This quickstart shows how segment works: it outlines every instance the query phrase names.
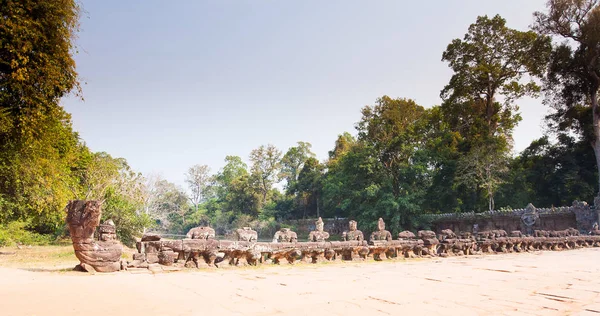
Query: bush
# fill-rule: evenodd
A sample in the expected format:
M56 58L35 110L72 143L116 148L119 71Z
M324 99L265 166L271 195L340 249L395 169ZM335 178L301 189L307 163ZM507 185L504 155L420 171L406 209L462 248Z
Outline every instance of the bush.
M17 244L34 245L47 245L53 242L55 238L51 235L44 235L27 230L29 223L22 221L15 221L4 225L0 225L0 246L13 246Z

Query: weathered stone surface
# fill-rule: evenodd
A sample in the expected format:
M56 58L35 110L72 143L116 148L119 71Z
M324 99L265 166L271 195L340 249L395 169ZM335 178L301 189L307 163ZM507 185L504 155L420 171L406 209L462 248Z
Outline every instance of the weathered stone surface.
M171 250L177 252L182 251L183 249L183 240L161 240L161 250Z
M147 253L146 256L146 261L150 264L158 263L159 261L158 253Z
M511 237L522 237L522 235L523 235L521 231L512 231L510 234Z
M370 242L379 241L390 241L393 239L391 234L389 231L385 230L385 223L382 218L379 218L378 223L378 231L373 232L370 237Z
M316 231L311 231L308 238L310 243L311 242L319 242L327 240L329 237L329 233L323 231L324 227L324 224L321 217L319 217L317 221L315 223L316 227Z
M432 231L428 230L420 230L422 231L418 231L418 237L421 239L437 239L436 233Z
M161 240L161 236L159 234L153 233L146 233L142 236L141 241L157 241Z
M157 254L158 259L158 263L162 265L171 266L174 262L177 256L176 255L173 251L162 251Z
M100 240L96 241L93 239L94 231L99 224L101 213L101 203L97 201L90 201L74 200L69 202L66 209L67 213L67 219L66 219L76 256L80 261L85 270L93 269L98 272L112 272L121 270L121 262L122 246L116 239L116 230L112 221L108 221L101 225L99 233Z
M402 231L404 232L400 232L398 236L399 239L415 239L416 237L416 236L413 232L409 231Z
M235 234L238 241L244 241L253 242L257 241L258 237L257 232L253 230L249 227L242 227L244 228L237 229L235 230Z
M186 235L187 238L192 239L214 239L215 237L215 230L209 227L201 226L200 227L196 227L191 229L190 230Z
M350 221L349 222L349 231L347 231L343 232L342 236L342 240L346 241L350 241L355 240L360 241L364 240L364 236L362 232L363 231L358 230L357 227L357 222L353 220L352 220Z
M456 239L457 237L457 236L452 230L448 229L443 229L445 230L442 230L440 235L438 239L441 241L445 240L446 239Z
M293 243L297 242L297 234L294 232L289 228L281 228L280 230L276 232L273 238L273 242L284 242L289 243L289 242Z

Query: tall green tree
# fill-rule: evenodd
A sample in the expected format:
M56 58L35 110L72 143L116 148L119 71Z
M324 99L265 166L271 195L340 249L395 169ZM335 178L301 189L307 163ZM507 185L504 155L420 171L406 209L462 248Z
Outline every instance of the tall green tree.
M323 175L325 167L315 157L310 157L305 162L302 169L299 174L297 182L297 189L303 201L303 218L306 218L307 214L319 217L321 216L320 207L320 198L322 194L322 187ZM314 210L314 212L310 211Z
M371 148L392 182L392 192L396 198L407 191L404 186L406 182L404 168L411 164L417 149L423 148L426 139L423 134L426 129L425 109L409 99L393 99L387 96L378 99L374 106L367 106L362 109L362 119L357 125L359 140L364 142Z
M59 100L78 86L75 63L71 55L74 49L73 39L78 29L79 6L74 0L26 0L22 1L3 1L0 7L0 93L0 205L2 206L0 220L33 220L33 225L39 232L52 232L63 224L63 209L72 194L71 188L76 179L71 173L80 154L77 134L72 131L70 117L59 105Z
M335 142L334 149L328 152L329 158L327 164L335 164L336 160L340 158L351 149L354 144L356 143L356 139L348 132L343 132L345 133L339 135Z
M550 142L550 137L546 136L534 141L511 162L508 180L498 189L497 201L503 206L522 207L530 203L540 207L562 206L571 204L574 200L587 201L592 201L598 189L597 178L597 170L595 166L594 152L590 147L588 142L578 139L571 135L559 134L555 143Z
M538 12L534 14L536 21L534 29L543 34L558 36L567 40L554 47L548 67L545 82L546 101L555 111L548 117L556 132L567 134L573 131L592 146L596 159L596 168L600 170L600 110L598 106L598 91L600 84L600 10L599 0L550 0L547 4L548 12ZM598 180L600 184L600 171Z
M375 229L379 217L386 218L390 229L394 232L404 229L417 227L418 214L423 211L421 206L424 202L425 193L430 184L431 177L426 154L428 111L409 99L395 99L385 96L377 100L376 105L363 108L361 121L357 125L358 139L355 143L342 141L350 146L345 150L340 150L340 141L336 142L336 147L333 151L335 159L330 159L327 172L322 183L324 213L359 219L366 229Z
M210 173L210 168L206 165L195 165L190 167L185 175L185 181L190 191L190 200L194 206L194 210L198 211L198 207L199 203L206 200L209 193L210 186L213 179L212 175Z
M481 16L469 28L463 39L454 39L448 46L441 59L447 62L454 73L449 82L442 91L444 117L466 138L473 142L479 137L496 138L502 146L508 146L511 138L513 129L520 119L518 108L514 101L524 96L536 96L541 89L531 77L526 75L538 76L542 74L551 48L550 39L531 31L524 32L507 27L505 19L497 15L492 18Z
M281 168L280 177L286 181L286 190L288 194L292 194L298 189L296 188L299 175L306 161L310 158L316 156L311 150L312 145L310 143L299 141L296 146L289 148L281 160Z
M499 187L507 178L509 158L507 154L502 152L498 152L494 146L487 145L480 145L471 149L469 153L458 161L457 170L457 174L455 181L455 185L463 185L477 189L483 189L488 202L488 210L494 210L494 197L496 192Z
M270 144L266 146L262 145L258 148L251 151L250 156L250 161L252 162L251 171L251 179L261 193L262 197L260 204L261 208L267 203L268 195L274 184L278 181L281 168L281 151L274 146Z
M443 183L451 187L456 201L449 204L453 209L470 210L483 208L483 204L493 205L493 191L489 177L470 177L468 181L457 172L469 164L470 160L475 159L480 162L491 161L496 157L506 157L512 149L512 133L521 118L518 112L517 100L525 96L536 97L541 90L533 77L542 75L551 50L551 42L549 38L532 31L520 31L507 27L505 19L497 15L491 18L487 16L481 16L472 24L462 39L454 39L442 54L442 60L447 62L454 73L449 82L441 92L443 102L440 108L441 117L444 122L442 139L451 140L446 149L436 146L445 152L439 161L441 165L434 182L437 191L450 191ZM483 152L490 157L480 157Z

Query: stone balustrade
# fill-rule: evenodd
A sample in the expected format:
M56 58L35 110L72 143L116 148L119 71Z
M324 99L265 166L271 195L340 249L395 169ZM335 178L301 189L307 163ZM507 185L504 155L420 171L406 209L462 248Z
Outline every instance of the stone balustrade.
M394 240L352 241L290 242L257 242L203 239L164 240L152 241L138 241L137 248L141 251L133 256L135 260L129 263L129 267L144 267L156 263L167 265L177 264L184 267L237 266L267 264L317 263L327 261L356 261L373 260L377 261L404 258L461 256L468 255L537 251L546 250L565 250L586 247L600 247L600 235L574 235L564 232L536 232L536 236L527 236L511 237L505 232L481 232L474 236L465 237L471 233L439 235L433 238L434 232L419 232L420 238L410 238Z

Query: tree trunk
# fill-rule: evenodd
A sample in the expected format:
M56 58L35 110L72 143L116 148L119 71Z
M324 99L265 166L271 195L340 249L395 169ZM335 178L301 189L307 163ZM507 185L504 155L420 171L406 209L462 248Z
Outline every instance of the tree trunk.
M317 194L316 197L316 203L317 217L321 217L320 216L319 201L318 196Z
M593 127L594 139L591 144L594 150L598 172L598 184L600 189L600 128L599 124L600 120L600 111L598 110L598 106L597 93L595 89L591 94L591 98L593 114ZM599 194L600 197L600 191Z

